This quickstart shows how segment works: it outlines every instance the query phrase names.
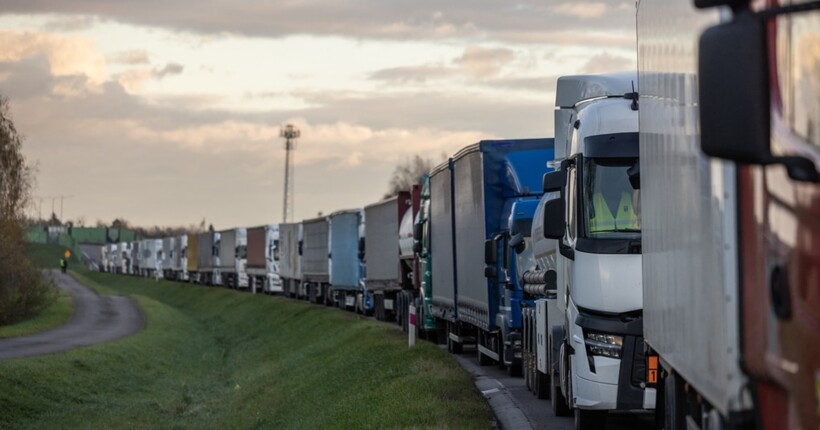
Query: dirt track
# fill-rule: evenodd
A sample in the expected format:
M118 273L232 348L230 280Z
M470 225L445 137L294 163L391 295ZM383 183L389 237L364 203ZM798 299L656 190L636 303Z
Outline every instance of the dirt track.
M115 296L100 296L69 276L53 269L52 274L58 287L71 293L74 301L74 313L68 323L54 329L28 336L0 340L0 360L12 359L59 353L81 347L103 343L128 336L142 330L145 325L145 319L136 302L129 297Z

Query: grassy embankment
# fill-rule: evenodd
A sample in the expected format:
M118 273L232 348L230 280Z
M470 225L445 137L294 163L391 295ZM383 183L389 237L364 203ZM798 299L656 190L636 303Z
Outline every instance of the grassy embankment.
M310 428L488 428L491 424L491 412L467 374L443 351L427 342L408 350L405 337L394 328L345 312L280 298L272 298L219 289L95 273L82 272L74 276L101 293L129 294L136 298L147 316L147 330L123 340L56 355L0 363L0 428Z
M70 294L60 290L55 302L30 319L8 326L0 326L0 338L4 338L22 336L48 330L59 326L68 321L73 313L73 304ZM34 245L28 244L26 248L26 255L32 263L41 268L46 269L59 268L59 259L65 248L55 245ZM71 263L79 266L79 261L72 256Z

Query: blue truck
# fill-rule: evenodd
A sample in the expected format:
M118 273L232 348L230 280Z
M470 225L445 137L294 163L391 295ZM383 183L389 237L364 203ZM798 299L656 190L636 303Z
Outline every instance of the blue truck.
M521 373L522 309L526 304L521 277L526 271L534 269L535 264L529 244L532 219L542 193L542 176L547 170L547 161L554 159L554 140L540 139L485 140L462 149L448 163L433 170L431 177L431 218L433 242L432 252L437 264L433 264L433 314L442 321L440 325L445 330L448 349L452 352L461 352L464 344L475 344L478 361L483 365L496 362L514 375ZM445 243L440 254L436 253L436 241L446 241L447 234L451 235L450 254ZM439 259L436 255L453 255L452 266ZM442 227L437 229L437 217Z

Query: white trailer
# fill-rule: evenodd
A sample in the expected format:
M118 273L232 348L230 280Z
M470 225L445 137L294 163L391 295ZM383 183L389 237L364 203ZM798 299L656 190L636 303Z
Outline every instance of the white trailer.
M162 259L161 253L162 249L162 239L146 239L139 242L139 275L146 277L156 277L158 273L161 273Z
M175 252L174 250L176 239L175 237L167 237L162 239L161 260L161 265L162 277L166 279L173 279L173 265Z
M279 243L281 247L279 271L284 291L289 297L305 297L304 291L301 285L302 273L301 269L302 239L302 227L301 223L286 223L279 226L280 239Z
M247 231L244 227L225 230L220 232L219 247L219 271L222 282L222 284L231 288L249 288L248 276L246 272L247 256Z
M188 281L187 255L188 251L188 234L184 234L174 238L171 260L171 274L173 279L177 281Z
M658 426L668 430L710 428L820 429L820 331L818 327L820 250L820 127L820 2L755 2L753 12L748 1L697 0L700 6L732 5L732 11L699 11L687 0L640 0L638 9L639 87L642 102L640 118L641 157L646 161L641 173L644 231L644 331L647 345L659 358L648 365L658 384Z

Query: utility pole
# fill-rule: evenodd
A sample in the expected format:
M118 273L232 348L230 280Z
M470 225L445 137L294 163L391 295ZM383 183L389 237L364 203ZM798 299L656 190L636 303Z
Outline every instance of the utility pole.
M283 222L287 222L293 218L294 202L294 171L292 153L296 146L296 139L300 137L300 130L291 124L288 124L280 129L280 137L286 138L285 147L286 151L285 172L284 191L283 214Z
M68 198L72 198L75 196L71 195L61 195L59 196L60 200L60 221L63 222L64 222L63 217L63 200Z

